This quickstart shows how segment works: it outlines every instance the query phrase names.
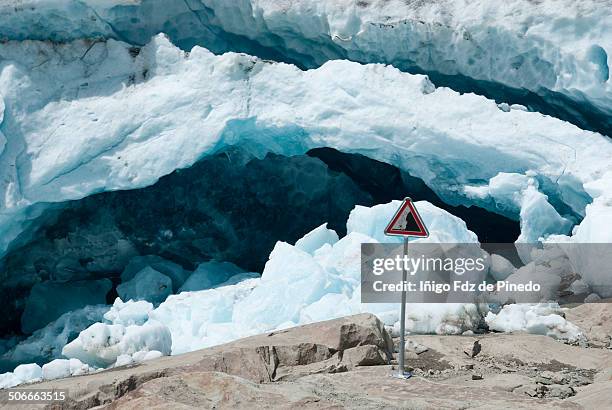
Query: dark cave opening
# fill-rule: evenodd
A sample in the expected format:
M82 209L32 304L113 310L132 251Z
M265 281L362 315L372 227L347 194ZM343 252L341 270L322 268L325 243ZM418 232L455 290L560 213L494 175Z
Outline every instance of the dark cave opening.
M271 153L260 159L236 148L201 159L190 168L175 171L148 187L133 190L105 192L50 208L37 228L28 234L33 240L9 252L0 263L4 268L4 279L0 293L5 302L5 313L0 320L0 335L19 334L24 330L22 317L34 284L51 282L74 286L109 279L111 289L98 303L109 303L114 300L121 273L131 259L138 255L157 255L192 271L200 262L211 260L228 261L250 271L261 272L270 252L278 240L293 243L313 228L325 223L341 236L346 234L346 219L355 205L371 206L410 196L415 200L426 200L463 219L478 236L481 242L513 242L520 233L518 222L476 207L452 206L446 204L420 180L390 165L356 154L348 154L327 148L314 149L303 155L287 157ZM62 313L60 309L47 319L48 323Z
M308 151L308 155L321 159L332 170L345 174L362 189L371 195L375 204L384 203L409 196L415 201L424 200L428 201L465 221L468 228L477 234L480 242L487 243L513 243L520 234L520 227L518 222L476 206L469 207L449 205L442 201L437 194L420 179L412 176L391 165L371 159L359 154L346 154L330 148L319 148Z

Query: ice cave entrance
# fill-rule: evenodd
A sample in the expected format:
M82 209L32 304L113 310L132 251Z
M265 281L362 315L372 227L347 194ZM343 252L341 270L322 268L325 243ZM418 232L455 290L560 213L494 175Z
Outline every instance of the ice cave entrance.
M1 335L30 333L55 319L65 312L93 303L113 303L124 271L130 260L139 255L153 255L191 272L199 263L210 260L231 262L248 271L260 273L276 241L294 242L312 229L325 223L341 235L346 233L346 219L355 205L372 206L410 195L414 200L426 200L463 219L482 242L514 242L520 233L518 222L477 207L453 206L446 204L420 180L390 165L356 154L347 154L328 148L313 149L306 154L289 157L273 154L258 158L237 147L200 160L190 168L174 171L151 186L139 189L99 193L82 199L51 206L36 222L34 228L23 234L19 246L14 246L3 259L7 277L0 290L7 303L0 325ZM171 291L176 292L181 284L173 284ZM54 309L35 309L51 304ZM65 293L80 288L68 298Z

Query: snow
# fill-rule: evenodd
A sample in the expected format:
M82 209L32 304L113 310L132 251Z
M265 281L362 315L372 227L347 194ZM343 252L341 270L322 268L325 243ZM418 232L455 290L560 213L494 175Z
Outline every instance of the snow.
M570 285L569 289L572 293L576 295L585 294L589 294L590 289L587 283L586 283L582 280L576 280Z
M17 366L13 372L8 372L0 375L0 389L13 387L23 383L40 381L43 377L43 372L40 366L32 363L30 364L25 364Z
M584 303L592 303L597 302L601 300L601 297L595 293L591 293L585 298Z
M301 309L298 320L290 327L294 326L298 323L309 323L327 320L330 318L346 316L353 314L354 312L351 306L351 301L345 294L339 293L329 293L324 295L321 299ZM281 328L285 326L280 325L276 328Z
M513 304L504 306L501 311L497 314L490 312L486 315L485 320L491 330L503 332L509 332L526 331L527 333L545 335L558 339L573 342L586 341L585 336L579 328L566 320L562 309L555 303L544 303L540 304Z
M580 278L583 274L582 269L576 269L571 257L572 253L588 253L591 245L566 243L547 242L541 247L520 245L517 250L520 255L524 255L530 262L516 269L506 265L509 273L504 280L511 284L526 284L532 281L541 287L539 291L530 292L531 297L519 292L512 292L500 291L496 296L496 300L501 304L517 302L551 301L558 300L561 294L571 291L575 294L585 294L590 287L586 281ZM599 251L602 259L601 252L609 251L609 246L605 245ZM496 265L490 274L494 276L498 268Z
M406 312L406 328L410 333L433 334L445 334L458 335L470 330L474 330L478 327L482 314L482 309L486 313L486 307L473 304L462 304L449 303L445 304L431 304L431 306L419 304L407 304ZM399 330L399 320L394 326Z
M43 376L42 369L39 365L32 363L20 365L16 367L13 373L15 377L17 377L20 381L25 382L31 382L40 381Z
M247 296L260 281L260 279L249 278L237 283L226 286L221 285L216 288L194 292L184 292L177 295L172 295L154 311L150 314L151 318L165 324L172 334L172 354L178 354L217 344L223 343L240 337L243 330L232 324L232 316L233 310L238 303Z
M119 33L103 19L124 18L149 1L97 0L89 3L28 0L0 5L0 29L9 40L43 36L66 42L5 41L0 44L0 252L25 240L21 235L48 204L77 199L101 191L144 187L174 170L192 165L196 160L238 143L256 155L274 152L290 155L324 146L362 154L397 166L420 178L449 204L478 205L521 221L521 242L556 241L595 243L612 241L611 231L600 228L612 223L612 145L610 139L516 105L498 104L485 98L434 87L426 76L408 74L388 65L333 61L309 71L236 53L216 55L198 46L185 53L160 34L140 50L119 41L92 41L79 38L139 36L143 43L154 32L152 26ZM80 292L62 282L42 282L32 290L23 319L23 330L33 335L4 354L10 361L53 359L39 371L45 380L85 373L93 367L117 366L209 346L252 334L353 313L373 312L389 326L399 327L397 304L359 304L360 243L389 241L381 232L399 203L395 202L370 208L356 206L347 223L347 236L340 238L322 224L293 245L277 242L260 279L217 261L202 263L192 275L174 263L152 255L134 258L123 273L118 299L109 311L101 307L64 312L100 301L111 286L106 282L84 284ZM425 70L456 74L538 92L557 92L610 113L610 10L602 10L595 1L533 4L522 0L499 3L366 1L360 6L347 2L242 0L229 8L227 1L203 0L219 28L275 47L280 39L289 55L300 54L318 64L338 56L357 60L402 62ZM577 341L581 333L552 305L517 305L486 316L493 330L522 330ZM408 306L407 331L420 333L459 334L475 329L487 307L470 304L413 305ZM560 287L559 266L544 266L531 250L520 256L530 264L517 270L496 258L489 274L516 282L532 277L545 282L543 298ZM418 206L435 242L478 242L463 221L423 201ZM574 288L605 297L612 295L601 257L569 253L567 259L583 276ZM41 377L31 365L0 376L0 388ZM165 28L177 27L173 16L192 13L172 3L151 21ZM569 235L577 215L584 218ZM69 360L57 358L59 348ZM52 14L63 18L40 18Z
M610 281L608 257L609 253L609 244L612 240L612 230L603 228L609 226L612 222L612 192L604 189L612 187L612 173L605 175L608 179L599 183L598 190L604 193L586 207L586 216L580 225L575 228L573 236L569 237L558 236L550 238L549 242L560 242L570 244L565 248L572 265L581 275L583 280L595 293L604 298L612 297L612 289ZM594 188L593 194L597 193Z
M270 259L265 266L260 283L253 291L234 308L232 319L240 327L252 327L258 333L273 329L285 322L298 322L301 308L315 302L328 293L339 293L345 285L341 278L330 274L321 266L317 263L311 255L293 246L283 242L278 242L270 255ZM279 292L283 292L283 297L279 297Z
M538 300L536 301L556 300L558 297L558 293L561 282L561 275L552 268L543 264L533 261L528 264L518 269L513 273L508 276L505 280L511 284L524 284L532 281L542 286L539 292L531 292L529 297L518 292L511 292L501 291L497 294L498 300L502 303L518 303ZM527 300L520 299L524 296Z
M526 240L562 231L554 223L562 221L549 206L549 189L559 190L556 199L574 208L584 208L591 200L584 189L601 196L612 189L602 181L610 170L611 142L602 136L538 113L515 110L502 113L494 102L472 94L460 94L445 88L433 89L426 76L405 74L392 67L374 64L364 65L346 61L332 61L315 70L302 71L291 65L273 63L245 55L229 53L217 56L197 46L188 55L173 46L164 36L157 36L133 58L127 45L113 40L92 45L79 41L54 46L41 42L9 42L1 45L0 94L7 102L1 129L8 141L0 158L0 170L5 177L0 184L3 212L0 217L1 249L5 249L35 214L36 204L76 199L101 190L128 189L149 185L175 169L189 166L201 157L238 143L257 155L272 151L288 155L303 153L312 147L329 146L343 151L356 152L397 166L422 179L448 203L479 204L497 212L491 198L470 197L461 187L485 185L501 171L551 181L552 186L539 185L522 191L528 198L520 201L521 212L515 206L507 210L524 225ZM599 213L611 213L609 206L601 203ZM598 212L592 207L586 207L585 220L589 220L588 212ZM198 125L198 138L193 138L193 123ZM547 216L543 225L531 219Z
M449 213L436 207L427 201L419 201L418 211L424 222L430 231L430 236L426 239L415 238L411 242L456 243L473 243L478 242L477 236L472 232L468 230L464 221L454 217ZM369 236L379 242L403 242L402 237L389 237L384 234L384 229L400 206L401 201L393 201L386 204L380 204L372 207L356 206L349 216L347 223L347 233L359 232Z
M166 299L172 292L172 280L167 276L157 271L149 266L147 266L135 275L132 279L117 286L117 292L120 298L124 300L146 300L156 304L160 303Z
M124 354L118 356L115 363L113 367L125 366L134 363L134 359L133 359L132 355Z
M375 243L376 240L365 234L358 232L349 232L345 237L332 246L328 245L324 245L314 253L314 259L319 265L324 266L326 270L351 283L356 283L360 281L361 267L356 261L360 259L361 255L361 243Z
M161 352L156 350L153 350L149 351L139 351L135 353L131 356L135 363L136 362L141 362L155 359L163 356L164 354Z

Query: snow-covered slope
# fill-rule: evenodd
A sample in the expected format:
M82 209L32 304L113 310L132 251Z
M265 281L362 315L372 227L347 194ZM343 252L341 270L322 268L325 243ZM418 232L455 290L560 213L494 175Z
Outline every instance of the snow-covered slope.
M449 203L479 203L493 210L521 219L524 239L532 240L549 233L567 233L568 224L558 213L558 208L575 215L584 215L591 196L602 198L590 207L606 217L609 207L612 144L608 138L540 114L518 110L502 111L493 101L471 94L462 95L445 88L435 89L425 76L403 73L392 67L333 60L316 70L302 71L291 65L266 62L250 56L229 53L219 57L197 46L188 55L171 44L164 36L158 36L146 48L138 49L116 41L100 42L77 41L63 45L29 41L0 44L0 94L5 106L1 129L7 140L0 157L2 211L0 215L1 249L23 230L25 222L37 214L35 204L76 199L98 191L142 187L173 170L193 164L198 158L233 144L241 144L256 154L271 151L292 155L320 145L360 153L398 166L421 178ZM504 178L492 179L501 172L514 174L526 181L514 195L509 194L518 187ZM489 181L498 184L492 190Z
M406 69L460 76L532 91L553 102L550 92L557 92L575 102L588 103L604 117L612 114L612 85L610 78L612 43L612 3L608 0L546 0L474 1L462 0L410 1L392 0L336 1L302 0L279 1L275 0L98 0L85 2L73 0L11 0L0 6L0 32L5 39L47 39L64 41L82 38L114 38L137 44L145 44L151 36L163 31L176 43L187 49L198 43L216 52L236 50L297 62L312 67L331 59L343 58L363 62L385 62Z

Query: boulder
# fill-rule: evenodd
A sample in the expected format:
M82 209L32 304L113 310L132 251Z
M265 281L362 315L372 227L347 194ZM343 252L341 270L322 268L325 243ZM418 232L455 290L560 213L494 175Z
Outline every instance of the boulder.
M237 346L270 345L291 345L306 342L325 346L329 348L331 352L343 351L353 347L365 345L373 345L379 347L390 360L393 349L393 341L385 329L383 324L375 315L364 313L297 327L242 339L234 342Z
M278 360L280 366L293 366L306 365L326 360L332 356L332 351L326 346L320 344L308 343L298 343L300 344L272 346Z
M198 371L218 371L242 377L258 383L289 379L307 374L326 372L333 373L345 371L348 366L363 366L387 364L392 356L393 341L378 318L370 314L361 314L250 337L208 349L199 362L190 367Z
M571 386L555 384L555 385L548 386L548 392L547 396L562 399L564 399L575 395L575 390Z
M364 366L383 365L388 363L385 353L376 346L372 345L366 345L350 348L344 351L343 350L342 362L354 366Z
M464 353L471 358L477 356L480 352L482 348L481 343L477 340L476 339L469 347L464 350Z

